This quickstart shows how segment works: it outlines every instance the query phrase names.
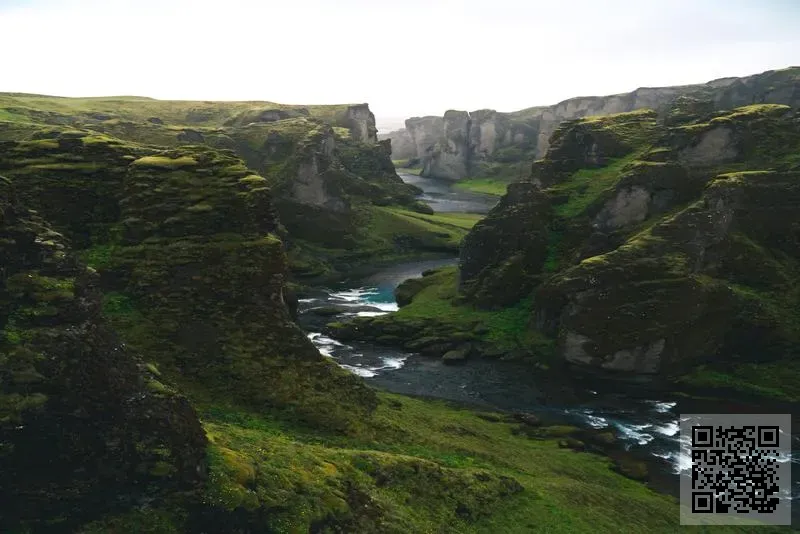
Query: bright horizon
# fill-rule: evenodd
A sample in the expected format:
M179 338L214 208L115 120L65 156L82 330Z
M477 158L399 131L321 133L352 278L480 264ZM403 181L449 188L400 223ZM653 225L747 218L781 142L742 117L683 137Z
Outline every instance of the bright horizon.
M261 100L292 104L369 103L383 132L410 116L441 115L447 109L512 111L539 105L550 105L572 97L621 93L644 87L692 84L730 76L743 76L800 64L800 2L789 0L726 0L651 2L636 0L549 2L514 0L410 0L397 4L372 0L293 0L289 2L154 0L0 0L0 46L4 51L0 91L70 96L105 96L132 95L171 100Z

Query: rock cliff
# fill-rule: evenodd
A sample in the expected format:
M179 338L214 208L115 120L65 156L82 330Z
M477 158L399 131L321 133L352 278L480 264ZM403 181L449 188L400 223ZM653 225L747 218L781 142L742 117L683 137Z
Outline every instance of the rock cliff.
M197 489L204 479L206 438L193 407L162 378L154 365L145 365L136 352L123 344L101 316L102 299L98 274L77 261L67 239L19 200L18 189L9 180L0 177L0 326L0 467L4 475L0 481L0 529L13 531L15 523L24 522L40 530L70 531L84 520L132 503L154 499L166 491Z
M248 169L233 152L195 146L166 150L147 149L110 138L77 132L63 134L54 132L36 140L4 143L0 149L0 169L19 185L26 202L81 246L79 252L101 276L112 321L127 344L162 366L162 372L179 383L188 382L209 392L266 409L287 410L326 426L340 427L349 425L351 408L358 412L369 411L375 397L356 378L321 356L290 318L284 290L289 272L268 180ZM325 150L324 133L311 144L313 155ZM323 401L332 403L327 409L316 404ZM75 206L71 199L87 199ZM352 395L355 403L343 399ZM318 394L328 390L332 396Z
M404 128L399 130L393 131L386 134L378 134L378 139L384 141L389 139L391 147L391 158L397 160L409 160L417 157L417 149L411 136L408 130Z
M364 262L372 255L393 255L397 248L391 240L378 248L366 231L371 219L380 218L373 208L377 206L400 206L411 211L430 210L416 201L417 188L404 184L393 168L388 141L377 142L374 117L367 104L332 106L285 106L278 104L254 102L168 102L146 99L65 99L32 95L0 95L0 107L4 116L20 120L0 121L0 139L41 141L42 145L57 143L67 152L72 141L81 157L87 157L85 166L105 164L91 156L92 150L69 138L81 138L91 132L98 143L127 141L128 149L141 152L145 146L177 147L199 145L236 152L253 174L265 179L263 186L271 189L275 208L288 235L292 272L299 277L335 276L343 269L350 269L353 264L332 265L349 250L365 250ZM115 193L98 186L97 192L79 198L70 206L61 203L58 209L70 211L67 224L78 226L85 223L105 221L116 208L108 203ZM126 161L117 162L110 173L125 173ZM54 178L47 186L58 192L66 186ZM90 173L70 173L74 180L86 182ZM65 108L76 110L70 114L63 113Z
M423 168L422 175L451 180L457 180L472 176L488 176L514 174L512 169L502 168L521 162L530 163L546 154L552 135L563 121L590 116L615 114L641 109L653 109L664 115L676 99L683 98L694 102L695 109L722 110L757 103L770 103L797 106L800 102L797 80L800 76L800 68L794 67L741 78L726 78L695 85L655 88L640 88L629 93L598 97L577 97L550 106L530 108L512 113L502 113L491 110L481 110L469 113L448 111L444 118L430 117L408 119L405 132L395 132L394 138L410 137L416 150L413 154L402 142L403 157L396 155L396 159L420 158ZM446 127L449 115L451 122L456 114L467 115L468 120Z
M461 255L460 281L462 293L478 306L503 308L531 293L535 304L531 325L557 339L560 356L571 364L621 372L678 375L703 362L740 358L746 362L790 358L799 337L791 307L796 305L797 218L790 206L797 204L800 179L800 115L788 106L762 104L707 114L673 127L661 126L653 112L643 111L564 122L552 137L546 158L536 163L528 183L513 184L501 202L465 239ZM509 294L500 288L522 288Z

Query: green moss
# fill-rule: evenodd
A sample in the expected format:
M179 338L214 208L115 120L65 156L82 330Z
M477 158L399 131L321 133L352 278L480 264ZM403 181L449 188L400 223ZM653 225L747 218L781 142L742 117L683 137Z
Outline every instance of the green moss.
M342 127L334 126L333 131L337 138L342 140L349 139L351 136L350 129Z
M634 111L608 115L587 117L580 119L581 123L604 129L611 133L620 141L631 149L639 147L652 141L656 126L657 113L650 109L640 109Z
M404 168L399 168L399 172L407 174L417 175L417 176L421 175L422 171L422 167L402 167Z
M186 211L193 213L206 213L214 211L214 207L207 203L200 203L192 205L186 208Z
M82 527L76 534L178 534L185 531L183 527L183 518L173 510L162 508L155 508L148 506L142 506L123 514L96 521Z
M348 105L329 105L294 106L270 102L244 101L238 102L188 101L158 100L146 97L124 96L82 98L71 98L17 93L0 93L0 120L26 121L37 120L54 122L102 114L101 119L93 118L92 126L103 127L146 125L152 130L165 129L170 126L209 127L218 127L230 122L246 124L263 111L268 109L283 110L299 114L301 110L309 115L333 122L336 117L346 111ZM152 123L149 119L156 119L163 122L164 126Z
M118 245L112 244L102 244L93 246L79 253L80 257L88 266L97 270L110 267L113 263L114 255L118 249Z
M97 162L73 163L67 162L60 162L58 163L47 163L28 165L27 170L28 172L45 170L54 171L96 171L105 167L104 164Z
M483 216L478 214L452 212L444 213L438 213L430 215L398 210L394 210L395 213L401 213L406 216L439 225L459 228L468 230L474 226Z
M267 185L267 180L261 176L257 175L252 175L252 174L238 180L240 181L238 182L253 185Z
M710 120L710 124L723 124L732 121L765 117L779 117L791 111L791 107L786 105L768 104L752 104L754 105L745 106L737 108L731 112L727 112L720 116L714 118Z
M563 248L563 231L561 231L550 229L547 234L548 242L547 255L543 267L543 271L546 273L552 273L557 272L562 262Z
M635 161L640 154L632 153L627 156L612 161L607 165L599 168L585 169L578 170L567 180L549 189L550 192L556 195L568 195L568 200L555 206L554 210L559 217L570 218L579 215L597 200L605 192L614 187L621 177L624 169Z
M30 310L41 310L48 308L47 303L74 299L74 278L55 278L34 272L27 272L13 275L6 280L7 290L15 297L26 297L32 299L38 303L39 307L30 308ZM38 315L36 311L30 312Z
M32 140L24 142L22 146L26 150L54 150L59 148L59 142L55 139L39 139L37 140Z
M148 167L172 169L176 168L197 166L198 164L197 160L189 156L183 156L174 158L161 156L146 156L133 161L131 165L142 167Z

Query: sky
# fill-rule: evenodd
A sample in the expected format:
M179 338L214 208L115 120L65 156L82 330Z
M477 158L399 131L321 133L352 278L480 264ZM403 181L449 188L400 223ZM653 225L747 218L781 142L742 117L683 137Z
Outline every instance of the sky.
M266 100L290 104L369 103L382 130L410 116L441 115L446 109L493 109L508 111L554 103L571 97L626 92L639 87L698 83L721 77L745 75L800 64L800 0L282 0L0 0L0 91L27 92L67 96L139 95L165 99L212 100Z

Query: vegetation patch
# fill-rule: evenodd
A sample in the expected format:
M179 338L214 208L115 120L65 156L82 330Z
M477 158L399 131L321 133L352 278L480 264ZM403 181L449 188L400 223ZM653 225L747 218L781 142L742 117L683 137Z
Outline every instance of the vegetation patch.
M498 196L502 196L506 193L507 187L509 182L490 178L472 178L459 181L454 184L457 189L462 189L474 192Z
M190 156L171 157L159 156L145 156L132 162L132 165L142 167L164 168L168 169L197 166L198 164L197 160Z
M613 160L608 165L598 168L584 168L577 171L567 180L548 189L554 195L568 195L568 201L555 205L554 210L557 215L563 218L569 218L574 217L582 213L599 198L605 192L611 189L619 180L625 168L634 162L640 154L632 153L627 156Z
M677 522L678 508L675 499L657 493L612 471L608 458L558 447L562 427L540 429L537 440L512 433L513 425L498 417L484 418L469 410L454 408L445 403L381 393L378 409L354 434L329 436L290 426L263 415L217 404L200 407L210 441L210 474L204 500L210 511L201 518L205 526L224 525L229 529L259 526L271 532L306 532L314 529L349 532L438 532L467 533L490 532L618 532L620 520L640 532L672 532Z

